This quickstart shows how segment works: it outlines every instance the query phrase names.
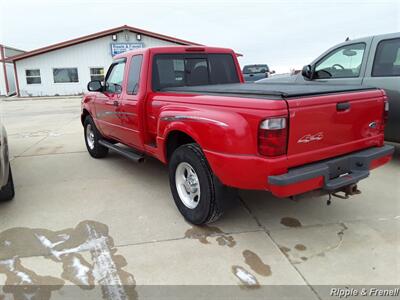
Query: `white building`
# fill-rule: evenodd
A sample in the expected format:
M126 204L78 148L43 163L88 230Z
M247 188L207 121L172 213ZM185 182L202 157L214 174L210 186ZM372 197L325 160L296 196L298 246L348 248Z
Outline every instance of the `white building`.
M12 95L16 93L16 81L14 71L14 64L8 58L14 56L24 53L25 51L17 49L0 44L0 64L1 62L0 69L0 96Z
M31 51L20 54L9 59L14 63L16 72L16 87L18 96L43 96L66 95L75 95L80 94L86 91L88 82L97 79L102 80L106 71L111 62L114 55L137 48L158 46L177 45L201 45L199 44L164 35L124 25L119 27L85 36Z

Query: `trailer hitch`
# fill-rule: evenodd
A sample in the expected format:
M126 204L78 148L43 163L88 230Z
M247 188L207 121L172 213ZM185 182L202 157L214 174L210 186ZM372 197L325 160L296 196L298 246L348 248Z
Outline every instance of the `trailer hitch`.
M357 184L352 184L342 188L337 191L332 193L333 196L342 199L348 199L349 197L350 196L358 194L361 194L361 191L358 189ZM342 192L344 194L338 194ZM330 200L329 198L328 202Z

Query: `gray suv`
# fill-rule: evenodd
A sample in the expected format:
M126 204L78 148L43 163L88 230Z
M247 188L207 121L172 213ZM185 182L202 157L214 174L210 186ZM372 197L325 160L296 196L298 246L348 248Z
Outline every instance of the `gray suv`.
M257 83L281 83L316 84L321 83L325 84L370 86L384 89L389 97L390 108L389 113L389 120L385 132L385 139L389 141L400 142L400 33L393 33L382 35L373 36L352 40L348 40L329 49L310 64L304 67L301 74L278 78L274 79L273 77L266 79L257 81Z

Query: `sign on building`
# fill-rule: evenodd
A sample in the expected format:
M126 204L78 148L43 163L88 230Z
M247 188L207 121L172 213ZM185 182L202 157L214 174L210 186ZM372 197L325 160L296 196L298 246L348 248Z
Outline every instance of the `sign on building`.
M125 53L124 52L144 47L144 44L140 42L136 42L138 43L111 43L111 55L114 56L121 53Z

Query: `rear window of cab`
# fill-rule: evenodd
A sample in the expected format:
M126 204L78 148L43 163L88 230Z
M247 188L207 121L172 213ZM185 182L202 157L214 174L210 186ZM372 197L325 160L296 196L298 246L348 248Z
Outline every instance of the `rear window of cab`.
M154 56L152 75L152 87L154 91L159 91L165 88L172 87L191 86L213 84L240 83L236 68L235 62L231 54L159 54Z

